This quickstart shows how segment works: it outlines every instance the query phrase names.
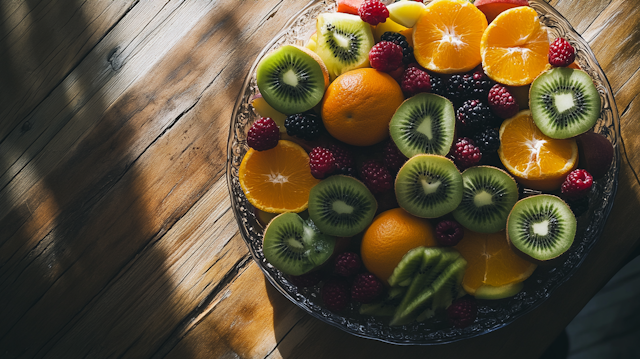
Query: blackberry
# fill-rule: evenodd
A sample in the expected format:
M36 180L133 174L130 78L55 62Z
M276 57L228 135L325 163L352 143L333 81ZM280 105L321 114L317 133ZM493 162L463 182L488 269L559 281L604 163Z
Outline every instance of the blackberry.
M472 85L473 80L473 76L469 74L455 74L449 78L446 87L446 97L455 105L460 104L469 99L472 94L473 90Z
M413 47L410 46L405 36L399 33L393 32L385 32L381 37L381 41L388 41L394 43L402 48L403 56L403 63L407 64L415 62L414 51Z
M494 128L488 128L480 132L475 134L473 139L483 154L487 154L492 153L497 151L500 146L499 130Z
M470 94L472 98L481 99L484 103L488 98L488 94L495 82L490 79L481 69L472 73L471 90Z
M567 203L572 211L576 217L578 217L587 212L589 208L589 197L583 197L583 198L576 200L571 201L567 201Z
M466 100L462 106L457 109L457 120L459 124L461 124L466 131L476 131L496 127L500 125L500 119L496 118L490 109L489 106L479 100Z
M285 127L288 135L297 137L308 141L312 141L318 138L321 130L321 122L318 116L310 112L306 112L308 113L296 114L288 116L285 121Z
M431 90L431 92L438 95L442 96L447 97L446 86L445 82L443 80L440 76L430 72L429 71Z

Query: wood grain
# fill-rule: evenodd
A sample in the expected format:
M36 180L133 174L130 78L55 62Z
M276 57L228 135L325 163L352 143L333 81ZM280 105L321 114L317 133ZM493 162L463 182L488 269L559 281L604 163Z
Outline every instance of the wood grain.
M307 1L213 1L145 0L111 1L15 0L0 3L0 64L5 71L0 71L0 351L1 358L117 357L136 358L290 358L434 356L512 358L514 353L535 359L562 329L620 267L626 254L638 246L640 223L629 221L639 206L640 141L634 138L639 129L640 60L637 56L640 12L632 2L596 0L582 7L569 0L550 1L584 35L609 78L618 103L622 130L620 182L614 208L601 239L576 275L536 311L503 330L464 343L433 347L400 347L355 337L311 317L283 297L266 281L241 240L230 206L225 175L228 127L232 106L255 57ZM554 320L548 329L540 326L539 312Z

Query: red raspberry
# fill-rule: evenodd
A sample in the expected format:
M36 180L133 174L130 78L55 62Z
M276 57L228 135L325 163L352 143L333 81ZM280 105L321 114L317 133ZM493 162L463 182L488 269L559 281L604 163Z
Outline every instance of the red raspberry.
M475 320L477 316L477 310L478 312L477 304L474 298L469 296L465 296L454 301L446 310L449 319L453 325L459 328L463 328L468 326L472 324Z
M512 117L516 115L519 110L519 106L512 95L509 91L505 86L499 84L495 84L490 90L488 96L488 101L490 109L499 117L503 119L507 119Z
M280 138L279 129L275 122L270 118L265 118L263 117L254 122L247 134L247 144L252 148L258 151L264 151L273 148L277 145Z
M390 72L399 68L402 64L402 60L403 56L401 47L391 42L385 41L381 41L372 47L369 53L369 58L371 67L382 72Z
M317 271L307 273L297 276L292 276L294 275L289 276L289 281L295 286L300 288L313 286L317 284L322 280L322 276L321 272Z
M340 312L346 308L350 301L350 290L349 285L344 279L333 278L326 281L325 282L321 289L321 296L326 308L335 312Z
M436 239L439 244L443 246L454 246L458 244L464 235L463 227L458 222L451 220L444 220L439 222L436 226L435 231L436 235Z
M362 20L374 26L380 23L384 23L389 16L389 12L387 8L383 3L378 0L364 0L358 9L358 13Z
M472 140L466 137L462 137L457 139L453 146L452 152L452 156L456 165L457 165L460 170L463 170L467 168L475 165L479 163L482 157L482 153Z
M553 66L560 67L564 67L568 66L574 62L575 58L575 50L571 44L566 40L562 38L556 38L554 42L550 45L549 50L549 63Z
M355 164L353 154L348 150L344 147L336 144L332 144L327 148L333 153L335 160L335 166L337 173L354 177L356 176L355 169Z
M567 199L572 200L576 200L587 196L593 184L593 177L586 170L582 169L576 169L568 174L564 182L561 187L561 192L563 196Z
M393 140L389 139L385 145L383 149L384 163L391 173L397 173L404 163L408 160L406 156L399 150Z
M358 273L362 266L362 262L358 254L353 252L343 252L336 257L334 271L337 275L345 277L350 277Z
M417 64L410 64L404 72L401 83L401 87L403 92L406 97L410 97L422 92L431 92L431 86L430 77L428 73L424 70L420 68Z
M374 160L368 160L363 163L360 173L360 177L369 190L374 194L381 193L391 189L393 186L393 177L387 168L380 163Z
M322 179L332 174L335 170L335 159L332 152L328 149L323 147L315 147L309 154L309 163L312 176L318 179Z
M361 303L370 303L383 293L384 287L381 281L374 275L370 273L361 273L355 276L352 286L351 291L351 295L353 300Z

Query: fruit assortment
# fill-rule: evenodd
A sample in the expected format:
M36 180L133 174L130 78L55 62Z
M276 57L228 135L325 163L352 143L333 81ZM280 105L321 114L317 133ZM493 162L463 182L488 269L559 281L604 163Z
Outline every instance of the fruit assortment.
M594 180L604 176L613 159L613 148L605 137L589 131L597 121L601 107L599 94L588 75L577 68L572 44L559 37L550 46L547 32L525 0L437 0L425 5L418 1L400 1L386 6L378 0L337 0L337 12L323 13L317 17L316 30L304 48L287 44L266 55L257 66L256 77L261 96L252 101L259 118L246 135L249 149L240 166L239 181L245 196L264 220L263 251L266 260L289 277L292 284L301 287L320 285L324 307L338 313L355 301L363 315L381 316L392 325L402 325L444 315L456 328L471 325L477 314L476 299L500 299L517 294L538 265L560 257L573 243L577 219L588 205L588 195ZM534 196L523 195L522 187L539 192ZM528 98L516 95L529 87Z

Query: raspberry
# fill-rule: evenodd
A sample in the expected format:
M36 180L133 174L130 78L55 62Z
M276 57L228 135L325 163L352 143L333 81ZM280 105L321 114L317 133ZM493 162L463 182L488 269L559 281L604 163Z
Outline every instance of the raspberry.
M312 271L314 272L310 272L297 276L292 276L294 275L289 276L289 281L297 287L302 288L307 287L311 287L317 284L322 280L322 276L321 272L317 271Z
M335 161L336 173L356 177L355 165L353 155L350 151L343 147L335 144L331 144L328 148L334 155Z
M503 119L507 119L512 117L516 115L519 110L519 106L512 95L509 91L505 86L499 84L495 84L490 90L488 96L488 103L491 110L499 117Z
M431 92L431 83L429 74L425 71L416 65L415 66L409 65L405 70L403 74L401 84L401 88L405 96L408 97L414 96L415 94L423 92Z
M254 122L247 134L247 144L255 150L262 151L274 148L278 143L280 136L278 127L275 122L270 118L265 118L263 117Z
M369 53L369 58L371 67L382 72L390 72L396 69L402 65L402 49L400 46L388 41L381 41L372 47Z
M353 300L361 303L370 303L382 294L384 288L382 282L374 275L370 273L361 273L355 276L352 286L351 291L351 295Z
M369 190L374 194L381 193L391 189L393 186L393 178L388 169L377 161L373 160L368 160L363 163L360 173L360 177Z
M389 139L385 145L383 149L384 163L391 173L397 173L402 166L408 159L397 147L393 140Z
M466 137L462 137L457 139L454 145L452 153L454 161L460 170L463 170L474 165L478 164L482 158L482 154L479 148L475 144L472 140Z
M364 0L358 9L358 13L362 20L374 26L380 23L384 23L389 16L389 12L387 8L383 3L378 0Z
M571 44L566 40L562 38L556 38L554 42L550 45L549 50L549 63L553 66L560 67L564 67L568 66L574 62L575 58L575 50Z
M586 170L582 169L576 169L569 173L566 178L561 187L561 192L564 197L569 200L576 200L587 196L593 184L593 177Z
M430 72L430 75L431 92L438 95L446 97L447 96L446 85L442 78L438 75L431 73Z
M488 106L479 100L467 100L457 111L457 122L462 125L462 129L469 131L476 131L488 128L497 127L501 121L495 117Z
M489 91L495 82L488 78L488 77L483 70L476 70L472 75L470 97L481 99L483 101L487 99Z
M314 147L309 154L309 163L312 176L318 179L322 179L332 174L335 170L335 159L332 152L328 149L323 147Z
M485 155L491 153L496 152L500 146L499 130L494 128L488 128L480 132L475 134L473 139L477 146L481 151Z
M413 53L414 51L413 47L410 46L405 36L399 33L393 32L385 32L381 37L381 41L388 41L394 43L402 48L403 54L403 63L408 64L416 61Z
M307 112L308 113L289 115L285 121L285 127L288 135L297 137L309 141L313 141L319 137L321 126L321 122L317 115Z
M576 217L578 217L587 212L587 211L589 207L589 198L585 196L586 197L584 197L580 199L571 201L567 201L567 203L570 207L570 208Z
M454 300L452 304L446 309L447 315L449 319L453 325L459 328L464 328L472 324L476 319L478 310L476 300L470 296L465 296L458 299Z
M455 74L450 77L447 83L446 88L446 97L455 104L459 104L463 102L469 98L473 91L472 86L473 77L469 74Z
M335 312L340 312L346 308L350 301L350 292L348 283L344 279L332 278L325 281L325 282L321 289L321 294L322 300L326 307L328 309Z
M464 235L463 227L458 222L451 220L442 220L437 224L435 229L436 239L439 244L443 246L454 246L458 244Z
M334 273L340 276L346 277L350 277L354 275L359 272L362 266L362 262L358 254L353 252L343 252L336 257L334 263Z

